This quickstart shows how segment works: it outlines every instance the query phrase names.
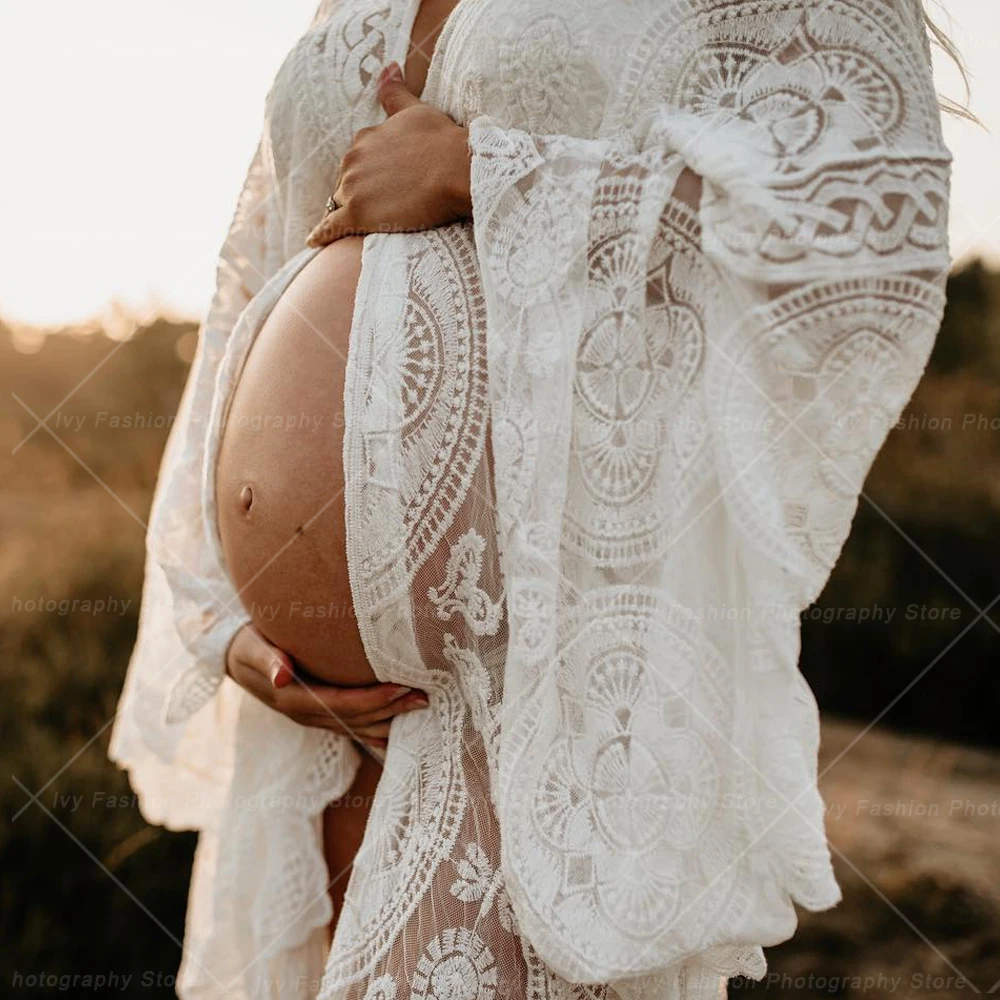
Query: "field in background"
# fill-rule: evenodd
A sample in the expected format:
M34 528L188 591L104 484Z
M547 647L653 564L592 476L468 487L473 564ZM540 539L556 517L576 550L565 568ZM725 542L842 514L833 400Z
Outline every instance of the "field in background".
M845 902L829 914L806 917L798 936L769 956L776 979L751 989L772 996L959 996L972 991L954 981L964 972L984 994L1000 977L1000 742L997 626L977 616L1000 592L1000 277L974 263L952 277L948 315L931 364L906 416L877 462L841 562L819 604L804 616L803 667L824 711L824 790ZM108 732L135 630L143 556L143 528L161 451L192 351L195 328L162 320L122 342L65 332L31 343L0 324L0 526L0 752L3 768L0 839L0 981L7 996L50 995L27 978L41 974L117 974L120 996L171 996L194 838L144 826L125 779L105 760ZM839 977L881 975L886 979L866 987ZM32 428L57 405L47 424L56 435ZM13 820L30 799L20 786L44 792ZM878 729L851 743L878 716Z

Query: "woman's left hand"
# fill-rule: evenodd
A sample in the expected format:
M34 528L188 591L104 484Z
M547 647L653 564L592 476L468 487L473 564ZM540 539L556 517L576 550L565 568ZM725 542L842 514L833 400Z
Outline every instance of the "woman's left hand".
M383 71L378 84L378 97L389 118L383 123L360 129L343 157L334 197L337 207L316 226L307 239L308 246L321 246L348 235L381 232L421 231L469 217L471 213L469 132L442 112L414 96L405 86L399 65L393 61Z

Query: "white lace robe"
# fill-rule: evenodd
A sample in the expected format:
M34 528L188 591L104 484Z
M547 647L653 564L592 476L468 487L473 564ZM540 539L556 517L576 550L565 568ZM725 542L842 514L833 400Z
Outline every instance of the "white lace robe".
M332 0L288 56L267 99L264 129L220 258L217 289L164 462L152 515L140 629L110 752L128 770L150 821L200 831L179 989L183 997L321 997L357 1000L717 996L726 975L763 973L762 948L794 933L794 902L815 910L837 903L816 782L817 709L797 667L800 610L817 597L845 539L868 467L920 378L943 311L950 156L944 144L917 0L459 0L438 41L423 97L471 128L474 223L366 238L349 352L345 454L350 579L365 646L378 677L426 689L431 706L394 720L383 776L329 956L323 934L330 915L319 823L324 804L349 789L359 758L347 739L298 727L264 708L224 678L222 650L246 617L221 565L211 481L227 401L255 332L288 283L316 251L303 248L354 131L381 119L374 78L389 59L404 60L417 0Z

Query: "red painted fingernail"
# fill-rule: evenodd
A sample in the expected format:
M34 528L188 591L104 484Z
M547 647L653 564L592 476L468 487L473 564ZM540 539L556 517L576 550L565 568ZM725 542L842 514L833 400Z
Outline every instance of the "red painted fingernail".
M270 673L270 678L273 686L277 688L281 688L287 685L291 681L291 676L281 661L275 661L272 665Z

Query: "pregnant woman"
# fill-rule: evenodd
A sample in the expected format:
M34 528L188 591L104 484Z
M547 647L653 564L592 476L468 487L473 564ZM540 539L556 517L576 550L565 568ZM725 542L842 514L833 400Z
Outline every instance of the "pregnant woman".
M917 0L327 0L283 64L265 103L265 122L219 262L218 284L164 462L151 516L142 621L109 752L129 770L148 820L200 831L178 988L181 996L409 1000L718 997L727 976L764 974L763 950L794 933L794 903L820 910L838 902L817 787L818 710L798 669L798 613L818 596L845 540L868 468L919 379L944 309L950 156L942 141L924 15Z

